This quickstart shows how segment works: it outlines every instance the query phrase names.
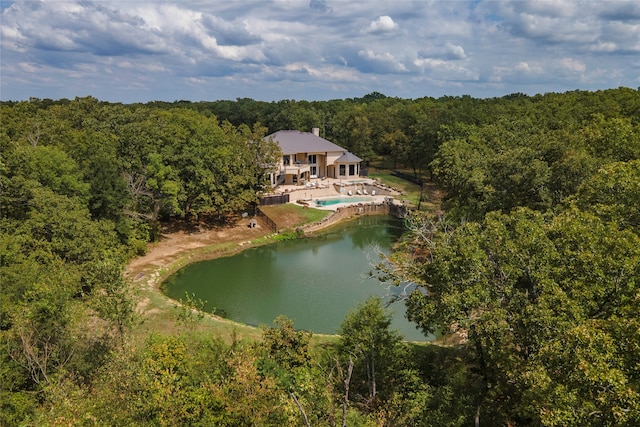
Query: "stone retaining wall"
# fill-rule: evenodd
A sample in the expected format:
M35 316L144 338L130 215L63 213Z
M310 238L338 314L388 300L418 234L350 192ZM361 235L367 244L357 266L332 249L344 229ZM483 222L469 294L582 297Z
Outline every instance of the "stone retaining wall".
M339 208L330 215L319 222L308 224L300 228L305 234L314 232L338 223L357 215L393 215L401 218L407 215L408 210L406 206L392 203L360 203L358 204Z

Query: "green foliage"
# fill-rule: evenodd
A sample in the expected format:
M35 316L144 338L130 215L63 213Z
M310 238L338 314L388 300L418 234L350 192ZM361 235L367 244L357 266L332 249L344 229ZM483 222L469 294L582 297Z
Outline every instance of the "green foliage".
M488 212L495 210L509 211L520 205L543 211L553 207L575 192L580 185L603 163L619 160L627 161L639 158L640 152L637 125L626 119L605 119L601 114L587 118L574 134L567 133L567 129L548 129L526 116L517 120L502 118L499 122L477 126L465 124L441 127L440 135L442 142L431 165L436 179L447 190L449 210L457 217L479 220Z
M312 334L309 332L294 330L293 321L283 316L279 316L274 321L275 327L265 327L263 330L263 340L269 359L274 361L278 365L287 370L292 368L309 366L311 360L309 352L309 344Z
M116 340L123 348L125 344L125 336L128 331L135 323L137 319L136 308L136 299L129 282L124 277L124 272L119 261L115 259L106 259L92 264L90 269L91 275L89 281L94 289L89 302L91 307L102 319L106 321L113 330Z
M190 328L194 327L197 323L203 319L205 315L204 308L207 302L197 298L192 292L191 296L188 292L185 292L185 296L176 307L178 311L177 318L178 323L185 325Z
M636 305L640 260L640 241L635 234L624 231L589 214L573 210L549 217L527 209L519 209L510 214L489 214L482 223L467 223L455 228L448 228L443 224L424 223L413 231L420 239L413 242L416 254L422 254L412 271L422 271L419 275L424 292L413 291L407 304L409 316L427 332L439 328L446 332L453 326L458 333L466 333L476 352L477 361L487 391L485 405L490 417L499 422L510 420L519 423L546 423L543 407L563 390L572 391L572 398L561 405L591 407L600 418L611 420L607 424L620 424L620 410L632 418L637 416L637 409L631 404L639 389L631 366L611 367L611 380L619 385L606 385L607 399L596 397L597 381L589 376L577 377L566 372L553 375L552 387L559 387L552 396L541 389L531 390L530 377L535 372L557 372L552 365L565 363L556 358L572 362L583 368L595 363L605 364L623 358L624 350L604 334L600 339L594 329L594 346L566 351L567 341L579 346L581 336L601 322L616 324ZM588 420L583 416L579 419L564 418L560 425ZM610 356L600 354L605 345ZM537 375L535 381L546 381Z
M309 407L313 399L314 385L311 377L315 374L311 368L311 358L309 352L309 343L312 334L302 331L295 331L293 321L283 316L279 316L274 321L275 327L263 327L263 340L262 344L264 355L258 360L257 367L259 375L273 380L277 388L293 400L298 407L302 417L308 424L308 419L305 409Z
M94 412L99 424L107 423L121 425L211 425L219 423L225 412L225 402L217 391L220 379L227 375L230 368L220 360L228 355L226 346L219 341L179 337L152 335L139 353L126 351L114 355L110 365L103 370L103 375L95 385L95 391L100 398Z
M604 114L600 113L594 115L582 131L586 146L592 155L612 161L628 161L640 158L640 132L638 128L638 124L632 122L631 118L605 118Z
M4 390L0 390L0 423L7 426L18 425L29 419L29 415L33 413L37 406L38 402L31 393L24 391L11 392Z
M543 345L536 357L536 362L532 368L524 374L528 390L526 399L536 403L535 409L542 425L552 426L575 425L635 425L640 419L639 390L636 375L627 363L628 345L632 343L632 348L637 348L639 341L637 325L630 328L627 322L619 323L619 319L612 321L592 320L563 332L558 338ZM624 335L620 336L609 329L613 326L625 330Z
M10 165L12 175L21 175L24 179L38 182L41 186L49 188L55 193L71 197L78 196L82 199L86 199L89 193L89 186L83 181L83 177L75 161L68 156L65 152L55 147L47 146L23 146L15 151L16 157L10 160L18 163Z
M363 106L350 106L337 112L333 120L333 129L334 142L360 157L366 162L370 160L373 153L371 143L372 131L370 121Z
M371 409L377 405L379 399L388 399L392 393L391 385L400 354L398 351L401 337L397 332L390 330L391 315L383 310L380 300L376 297L371 297L366 301L348 314L339 328L340 340L340 352L345 355L350 355L354 361L353 391L365 401L365 406Z
M297 230L286 230L282 232L276 234L271 237L271 240L276 241L282 241L293 240L298 239L304 236L304 235L303 231L301 234L300 229L295 229Z
M582 209L593 213L607 221L616 222L619 226L633 229L636 233L640 233L640 191L640 159L627 162L616 162L604 166L580 186L574 199L577 206Z
M342 408L349 356L355 363L345 414L348 425L470 425L478 413L482 425L640 425L640 340L638 323L640 135L640 98L636 89L621 88L603 91L477 99L466 96L404 100L373 93L361 98L323 102L285 101L270 103L250 100L113 105L91 98L0 102L0 425L284 425L337 425ZM122 271L128 257L145 252L146 242L160 238L161 222L186 217L228 219L254 205L268 187L264 177L280 156L277 146L263 135L282 129L321 127L321 135L368 161L382 157L382 163L424 176L429 171L446 192L447 220L409 220L413 232L394 259L404 278L416 280L424 292L413 292L408 300L409 316L426 331L457 332L460 346L411 348L389 329L388 316L377 301L369 301L346 317L338 347L310 350L310 335L294 329L291 320L278 319L274 328L265 328L262 343L228 345L197 333L195 326L185 336L154 335L135 347L128 331L136 325L135 296ZM299 219L291 228L321 219L322 212L299 208L281 214ZM197 309L195 298L186 304Z

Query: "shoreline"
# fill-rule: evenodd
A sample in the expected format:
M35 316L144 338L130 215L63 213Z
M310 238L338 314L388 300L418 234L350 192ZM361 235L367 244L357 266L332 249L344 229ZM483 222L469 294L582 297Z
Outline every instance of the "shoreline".
M152 324L151 331L176 329L175 320L171 315L181 303L164 294L161 289L162 283L172 274L192 263L234 255L244 250L277 242L270 237L278 235L265 227L248 228L245 219L240 219L233 225L208 229L184 230L163 233L160 241L148 244L147 253L130 261L125 268L124 275L126 279L131 280L131 286L140 297L136 307L136 313L143 319L143 323ZM376 211L358 214L348 214L346 209L341 209L342 213L329 222L306 224L303 228L306 236L312 237L332 228L361 216L378 215L386 215L390 213ZM245 332L240 335L258 335L261 328L233 321L210 313L205 313L205 318L223 328L232 335L241 329ZM326 339L335 339L336 335L314 333L313 336Z

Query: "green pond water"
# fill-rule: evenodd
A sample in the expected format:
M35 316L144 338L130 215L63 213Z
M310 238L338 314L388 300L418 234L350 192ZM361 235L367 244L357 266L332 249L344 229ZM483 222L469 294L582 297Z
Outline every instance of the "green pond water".
M378 262L380 253L387 255L404 230L401 220L384 216L371 216L360 218L338 226L320 236L276 243L246 250L236 255L192 264L180 270L165 282L163 289L168 296L175 299L184 298L186 292L206 302L205 311L220 310L231 320L253 325L269 325L281 313L294 321L295 328L330 334L334 334L348 312L370 296L377 295L386 303L402 289L394 287L389 288L377 280L372 265ZM388 306L393 313L392 328L397 330L408 340L427 340L413 325L404 318L405 308L403 302L394 302Z

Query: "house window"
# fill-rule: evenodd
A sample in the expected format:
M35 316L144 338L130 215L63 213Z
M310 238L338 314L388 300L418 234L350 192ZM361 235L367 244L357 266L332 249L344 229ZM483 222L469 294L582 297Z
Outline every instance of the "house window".
M356 175L355 172L355 165L351 164L350 166L349 164L349 175L351 176Z
M317 163L316 159L316 155L314 154L308 156L308 163L311 164L315 164Z
M310 173L311 177L317 177L317 167L315 166L311 166L310 169Z
M283 155L283 163L285 166L289 166L290 164L290 157L289 155L285 155L284 157Z
M339 166L339 175L342 176L346 175L346 165L342 164L340 165Z

